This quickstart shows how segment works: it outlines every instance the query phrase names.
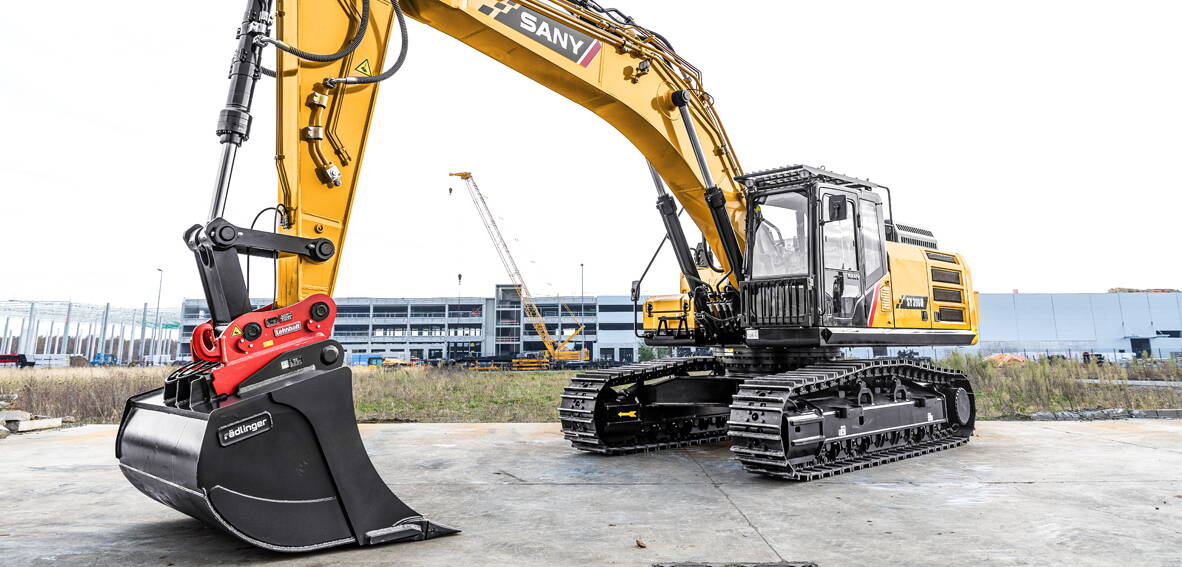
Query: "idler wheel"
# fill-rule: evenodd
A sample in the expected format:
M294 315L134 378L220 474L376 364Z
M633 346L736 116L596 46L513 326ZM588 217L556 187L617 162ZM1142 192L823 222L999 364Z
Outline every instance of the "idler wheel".
M948 391L950 416L954 423L964 426L969 424L972 417L972 401L967 391L963 388L957 388L949 392Z

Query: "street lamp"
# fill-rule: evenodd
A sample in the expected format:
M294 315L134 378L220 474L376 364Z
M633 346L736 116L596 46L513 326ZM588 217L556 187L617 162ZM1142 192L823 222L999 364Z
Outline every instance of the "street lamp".
M159 347L158 335L160 324L160 309L162 290L162 283L164 270L161 268L156 268L159 273L158 294L155 317L155 322L153 332L153 342L152 347L149 351L153 356L157 355Z
M586 302L584 282L584 264L580 262L580 313L584 320L587 317L585 307ZM585 333L580 336L582 337L580 349L580 357L582 357L586 347L586 339L585 341L586 334Z

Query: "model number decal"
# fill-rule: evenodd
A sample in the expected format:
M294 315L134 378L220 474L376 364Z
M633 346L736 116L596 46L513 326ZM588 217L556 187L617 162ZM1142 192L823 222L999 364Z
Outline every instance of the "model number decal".
M271 430L273 426L273 420L270 412L264 412L219 428L218 432L219 442L221 446L225 447Z
M899 303L895 308L902 309L908 309L923 310L927 308L928 304L928 298L925 296L915 296L905 295L900 297Z
M481 5L480 12L493 18L561 54L568 59L586 68L593 61L602 49L602 44L597 40L561 23L509 0Z

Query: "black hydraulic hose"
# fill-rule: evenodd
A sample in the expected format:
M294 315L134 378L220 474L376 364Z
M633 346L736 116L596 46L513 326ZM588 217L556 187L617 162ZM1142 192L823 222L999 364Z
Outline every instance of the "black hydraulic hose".
M338 84L369 84L381 82L389 78L399 71L406 59L408 48L408 34L405 14L403 13L398 0L394 0L392 4L399 26L401 37L400 51L398 57L392 66L381 74L372 77L356 76L333 78L325 79L324 84L330 88L334 87Z
M360 44L367 30L370 10L370 0L362 0L361 20L355 35L349 43L339 51L331 54L318 54L304 51L273 38L262 36L257 40L261 43L274 45L277 49L301 59L318 62L332 62L343 58L353 52ZM263 73L274 78L274 72L264 69Z

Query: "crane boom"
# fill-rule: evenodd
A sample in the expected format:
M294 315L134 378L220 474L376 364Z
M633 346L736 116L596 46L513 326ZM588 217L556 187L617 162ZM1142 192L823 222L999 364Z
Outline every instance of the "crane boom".
M521 300L523 309L546 348L551 360L559 360L562 348L569 343L570 338L559 346L549 332L537 303L533 297L491 212L484 197L470 172L461 172L450 174L464 180L470 196L481 218L483 224L495 248L503 266ZM580 323L579 331L583 328Z

